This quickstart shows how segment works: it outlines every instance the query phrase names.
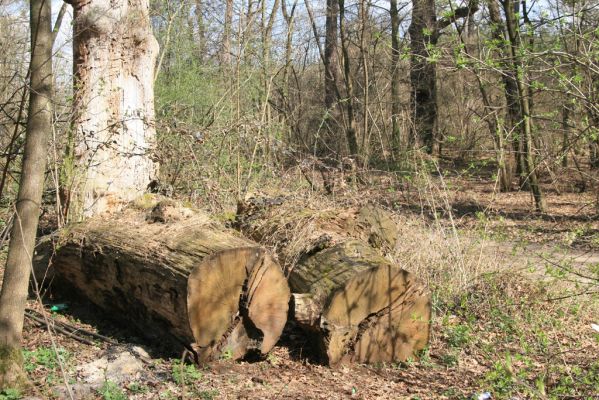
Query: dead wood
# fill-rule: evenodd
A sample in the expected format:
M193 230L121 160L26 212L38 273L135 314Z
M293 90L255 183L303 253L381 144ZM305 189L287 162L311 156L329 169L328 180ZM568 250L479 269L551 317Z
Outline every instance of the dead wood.
M394 264L381 255L381 250L393 248L397 239L397 227L387 212L375 206L369 206L348 210L312 209L284 199L254 199L251 203L241 203L238 208L238 225L244 233L256 240L274 247L287 268L290 288L293 292L292 313L296 322L314 339L323 361L333 366L344 360L369 363L404 361L417 355L428 344L431 312L430 294L414 275Z
M63 231L52 262L55 279L71 287L116 318L136 327L147 337L162 342L171 339L195 351L198 361L206 361L224 355L228 358L239 359L250 353L266 354L276 344L286 322L290 292L286 280L278 263L264 248L232 231L226 230L200 212L169 210L174 204L157 203L149 213L130 208L107 219L97 217L69 226Z

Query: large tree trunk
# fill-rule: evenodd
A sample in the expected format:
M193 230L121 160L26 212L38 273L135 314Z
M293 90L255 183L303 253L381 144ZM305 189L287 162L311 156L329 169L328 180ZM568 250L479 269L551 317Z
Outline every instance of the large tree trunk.
M152 153L155 142L153 85L155 61L158 50L157 42L152 34L148 12L148 0L77 0L73 2L74 12L74 71L75 75L74 128L77 136L76 161L81 170L75 176L77 192L74 211L76 216L88 216L114 208L124 201L130 201L144 192L156 173L156 166L152 159Z
M151 339L162 342L168 338L195 351L199 362L224 356L238 360L250 353L266 354L276 343L286 323L290 293L286 280L278 263L262 248L250 241L224 230L204 215L174 206L168 201L161 201L148 216L134 210L127 210L111 219L93 218L69 228L53 261L57 279L73 287L85 297L123 321L134 326Z
M412 130L411 140L422 146L428 154L436 153L438 145L436 135L437 113L436 61L431 59L436 57L434 53L440 35L443 29L452 24L458 19L470 17L478 10L478 0L469 0L468 5L454 9L452 14L437 20L434 0L412 0L412 21L409 28L411 44L411 54L410 77L411 84Z
M30 82L31 89L22 170L16 205L16 212L12 229L0 298L0 391L10 388L20 388L26 384L27 380L22 368L22 359L20 347L32 260L44 183L49 134L52 129L52 96L53 92L51 4L49 0L32 0L30 4L31 45Z
M372 206L342 211L331 209L311 209L289 200L254 199L239 205L237 223L243 232L268 245L274 245L289 274L289 282L294 295L293 315L296 321L313 339L323 361L333 365L345 360L371 363L401 361L414 356L417 351L425 347L429 338L430 296L427 291L410 273L391 263L372 247L393 249L397 240L397 227L385 210Z

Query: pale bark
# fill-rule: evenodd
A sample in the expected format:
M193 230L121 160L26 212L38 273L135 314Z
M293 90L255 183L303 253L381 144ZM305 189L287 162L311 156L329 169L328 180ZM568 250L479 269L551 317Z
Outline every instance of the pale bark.
M203 12L203 5L202 0L195 0L195 10L196 22L198 26L198 36L197 40L198 56L201 62L204 59L206 50L206 29L204 21Z
M229 65L231 62L231 36L232 28L233 6L233 0L226 0L225 12L224 27L222 43L222 49L221 60L224 65Z
M157 166L151 158L155 142L153 83L158 44L151 31L148 12L149 0L115 1L101 0L83 1L74 1L74 66L75 80L74 125L77 141L75 160L81 171L75 177L78 189L75 213L79 216L87 216L117 208L122 202L131 200L143 193L156 174Z
M22 370L22 360L20 349L32 259L43 191L49 134L52 128L52 47L51 4L50 0L34 0L30 2L31 46L30 83L31 89L26 132L26 139L19 190L17 197L16 212L12 230L2 288L0 295L0 390L22 386L26 379Z

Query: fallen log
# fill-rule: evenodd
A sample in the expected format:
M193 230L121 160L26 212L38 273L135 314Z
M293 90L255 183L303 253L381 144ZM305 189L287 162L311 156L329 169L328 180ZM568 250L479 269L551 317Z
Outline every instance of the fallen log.
M267 244L276 244L277 252L288 268L289 284L292 291L292 314L295 320L315 341L322 360L332 366L343 361L369 363L405 361L426 347L429 337L431 311L430 294L414 275L390 262L361 238L378 231L370 227L368 221L352 222L358 220L361 211L338 212L301 208L297 204L286 205L284 201L265 201L258 207L241 204L238 210L238 223L243 232L255 239Z
M341 241L353 238L368 242L371 246L380 250L383 254L391 251L395 248L398 237L398 228L390 213L375 205L368 205L343 209L324 207L317 205L312 206L294 198L253 198L238 203L235 226L247 236L263 244L276 249L280 259L287 268L295 264L303 254L309 254L331 246Z
M195 352L198 361L206 361L220 357L239 359L251 353L266 354L276 344L286 323L290 294L287 282L279 265L267 251L255 243L241 237L234 231L227 231L200 212L179 212L172 203L160 202L149 214L130 209L106 219L97 217L68 227L63 233L53 261L55 279L72 287L85 297L119 319L137 327L141 332L153 339L163 341L172 338Z

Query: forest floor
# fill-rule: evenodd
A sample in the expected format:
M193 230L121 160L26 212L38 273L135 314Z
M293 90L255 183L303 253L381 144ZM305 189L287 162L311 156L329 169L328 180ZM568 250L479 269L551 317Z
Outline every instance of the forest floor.
M393 211L401 230L398 247L392 258L417 274L432 288L434 301L433 332L429 348L416 360L394 365L345 365L332 370L313 361L307 340L290 324L278 345L265 360L236 362L224 359L202 367L182 363L180 359L141 339L92 305L45 296L43 304L31 298L25 326L25 367L37 389L30 395L41 398L67 398L70 389L75 398L139 399L476 399L488 392L495 399L599 399L599 333L591 324L599 324L599 223L592 193L575 193L576 187L568 178L546 183L547 211L542 214L534 213L530 192L495 193L489 180L466 172L449 176L428 176L422 180L389 179L383 173L363 189L347 188L334 195L333 204L346 204L375 201ZM88 345L35 321L36 311L79 330L74 335L89 341ZM131 356L116 374L103 369L104 376L89 384L90 365L103 368L123 354ZM0 393L0 400L19 398L18 393ZM268 195L279 190L262 188L260 193ZM100 334L106 338L90 336L89 332Z

